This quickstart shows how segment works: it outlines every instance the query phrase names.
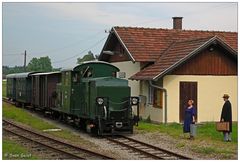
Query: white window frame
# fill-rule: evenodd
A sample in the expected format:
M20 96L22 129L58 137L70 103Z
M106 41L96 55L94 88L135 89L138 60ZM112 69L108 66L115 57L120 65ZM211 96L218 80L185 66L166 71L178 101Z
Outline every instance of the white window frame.
M151 86L149 86L148 91L148 104L153 105L153 101L154 93L153 95L154 91L154 88Z

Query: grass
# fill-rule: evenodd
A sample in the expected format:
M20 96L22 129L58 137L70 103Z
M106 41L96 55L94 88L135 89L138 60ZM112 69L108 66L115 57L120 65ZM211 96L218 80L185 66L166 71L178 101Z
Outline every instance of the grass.
M141 122L140 120L138 128L137 126L136 129L138 130L148 132L158 132L165 133L171 136L176 137L180 137L178 136L182 134L182 127L181 125L176 123L166 124L155 124L142 121Z
M2 145L3 149L1 150L3 150L2 159L5 160L23 160L23 159L27 160L31 160L38 159L38 158L30 153L29 152L27 149L16 143L7 139L4 139Z
M237 132L238 127L237 122L233 123L232 142L227 143L223 141L223 135L221 132L217 132L215 127L215 123L214 122L210 122L202 124L197 126L197 135L195 139L196 140L190 140L192 141L187 140L187 137L183 135L182 125L180 124L175 123L167 124L155 124L143 121L139 121L139 126L135 128L142 133L147 132L157 132L170 136L175 139L179 141L176 145L176 148L183 149L186 147L189 147L191 151L206 156L216 156L221 158L222 159L228 159L237 155L238 136Z
M44 121L38 118L37 118L25 110L18 108L15 107L15 106L8 104L4 102L3 103L3 116L6 118L13 119L15 121L20 122L24 124L28 125L33 128L40 130L56 128L57 127Z
M165 124L154 124L141 121L138 127L135 128L138 130L148 132L158 132L165 133L175 138L180 138L183 133L182 126L182 125L177 123ZM215 128L215 123L213 122L210 122L200 125L197 126L197 139L204 140L221 141L223 138L223 136L221 132L217 132ZM237 137L238 139L237 132L237 123L233 123L232 142L233 143L237 143Z

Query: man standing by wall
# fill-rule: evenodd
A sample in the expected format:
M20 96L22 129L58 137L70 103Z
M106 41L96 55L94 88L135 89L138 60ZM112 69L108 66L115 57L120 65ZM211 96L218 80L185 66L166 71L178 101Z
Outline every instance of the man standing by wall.
M229 95L228 94L224 94L223 98L225 102L222 109L221 117L221 121L224 122L229 122L229 131L227 131L223 132L224 136L224 141L229 142L231 141L232 124L232 109L230 101L227 99L229 99Z

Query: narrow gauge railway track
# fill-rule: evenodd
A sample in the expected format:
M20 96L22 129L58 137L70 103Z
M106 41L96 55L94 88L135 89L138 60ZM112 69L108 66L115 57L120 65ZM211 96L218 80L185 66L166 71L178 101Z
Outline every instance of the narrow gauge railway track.
M178 160L182 159L187 160L191 160L191 158L175 153L168 150L157 147L140 141L124 136L109 137L105 136L106 139L118 145L120 145L126 148L135 151L133 152L134 154L138 153L142 158L150 159L154 159L171 160Z
M64 142L59 140L45 135L35 131L29 129L19 125L11 121L4 119L3 120L3 131L10 133L21 138L45 147L51 150L52 151L54 151L62 156L60 159L81 159L94 160L111 159L115 159L89 150L80 147L69 143Z
M15 103L9 100L7 99L9 98L3 97L2 96L2 101L3 101L10 104L14 105Z

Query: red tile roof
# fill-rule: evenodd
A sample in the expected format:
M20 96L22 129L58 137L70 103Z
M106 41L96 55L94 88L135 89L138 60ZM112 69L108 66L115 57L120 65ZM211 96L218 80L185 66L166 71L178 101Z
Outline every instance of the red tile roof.
M171 44L175 41L193 39L203 38L217 36L230 46L237 51L237 33L235 32L208 31L183 30L167 29L158 29L144 28L122 27L113 27L119 36L122 41L123 42L134 59L139 62L155 62L161 55L169 46Z
M235 51L222 40L216 36L214 37L210 37L197 39L193 39L182 41L177 41L171 44L161 55L155 62L154 64L144 69L130 77L130 79L141 80L148 80L157 79L159 75L163 75L169 70L178 64L179 64L184 61L188 58L195 54L200 50L205 47L209 44L214 42L215 41L221 42L222 44L226 45L226 49L227 48L235 54Z

